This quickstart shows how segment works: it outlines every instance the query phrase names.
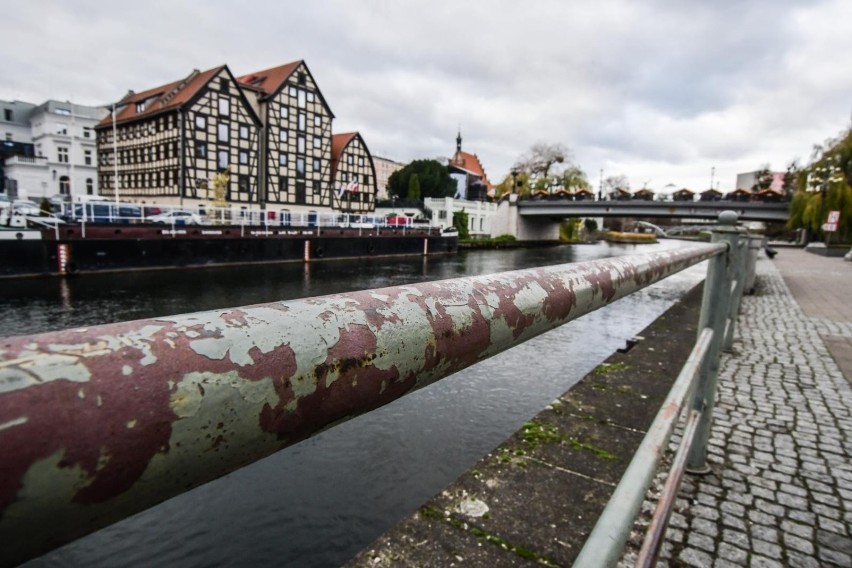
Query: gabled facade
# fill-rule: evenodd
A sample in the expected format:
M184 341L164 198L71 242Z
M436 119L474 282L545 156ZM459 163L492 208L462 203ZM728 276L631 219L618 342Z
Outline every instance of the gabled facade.
M335 209L346 212L361 213L375 210L377 192L375 167L368 149L358 132L333 135L332 140L332 181L331 186L334 191Z
M653 201L655 195L653 191L647 188L643 188L633 193L632 199L636 200L649 201Z
M309 208L332 206L332 121L334 116L304 61L298 61L273 68L240 76L238 82L249 91L255 93L256 105L264 125L261 144L262 165L260 185L266 189L262 201L270 207L285 205L305 206Z
M481 162L476 154L471 154L462 150L462 138L459 131L456 139L457 147L455 154L449 161L448 170L451 177L457 181L457 197L474 201L484 201L494 194L494 187L488 179Z
M694 201L695 197L695 193L687 188L683 188L672 193L672 201Z
M259 202L258 182L259 176L258 144L261 124L260 119L226 65L202 72L195 70L184 79L138 93L130 92L115 106L115 117L111 114L103 119L96 128L98 141L98 169L101 194L126 199L153 199L210 201L214 199L213 178L217 173L228 171L230 180L225 190L225 200L246 204Z
M699 201L708 202L720 201L722 198L722 193L719 191L712 188L704 191L699 194Z

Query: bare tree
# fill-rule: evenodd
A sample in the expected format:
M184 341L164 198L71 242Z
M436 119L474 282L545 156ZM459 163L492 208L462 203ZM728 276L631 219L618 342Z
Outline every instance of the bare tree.
M611 176L604 179L602 183L604 195L607 196L619 189L629 190L629 182L626 176L622 174Z
M532 146L529 152L520 158L515 165L515 169L528 174L532 180L544 180L546 185L551 168L558 163L570 163L572 159L571 151L562 144L550 144L539 142Z

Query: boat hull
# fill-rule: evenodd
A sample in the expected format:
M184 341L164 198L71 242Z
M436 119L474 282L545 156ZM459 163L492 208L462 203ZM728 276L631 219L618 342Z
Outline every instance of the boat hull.
M40 240L0 241L0 277L83 274L97 272L201 267L261 263L300 262L400 255L449 254L457 252L458 240L431 229L361 229L353 228L305 229L250 227L188 227L164 228L160 226L86 226L84 236L82 226L76 225L58 230L45 230Z

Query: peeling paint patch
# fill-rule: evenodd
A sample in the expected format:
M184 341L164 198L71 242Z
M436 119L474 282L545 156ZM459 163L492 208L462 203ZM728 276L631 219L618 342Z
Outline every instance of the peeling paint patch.
M6 430L11 428L25 424L28 422L28 417L23 416L18 418L17 418L0 424L0 431Z

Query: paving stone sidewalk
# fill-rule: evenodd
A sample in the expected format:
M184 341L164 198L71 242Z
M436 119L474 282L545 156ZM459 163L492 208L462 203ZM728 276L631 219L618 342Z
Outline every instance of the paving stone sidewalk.
M659 566L732 567L811 567L852 565L852 376L845 376L837 362L852 360L852 266L841 259L820 257L798 250L781 250L778 264L761 256L757 264L758 284L755 295L744 297L733 353L723 356L709 455L712 474L686 477L669 528ZM633 552L629 551L621 565L632 565ZM653 505L647 501L644 508L646 518Z

